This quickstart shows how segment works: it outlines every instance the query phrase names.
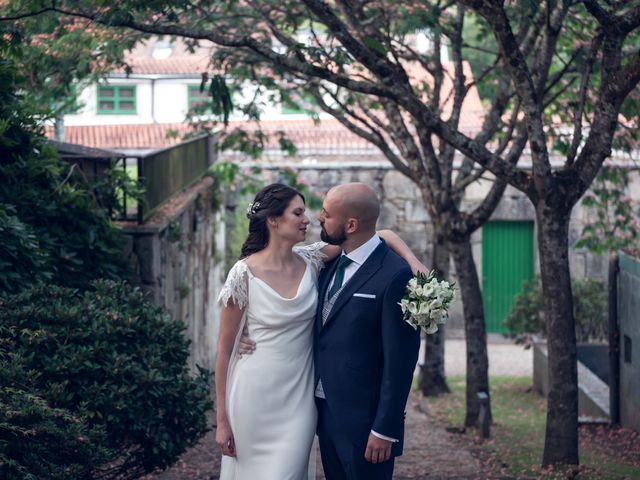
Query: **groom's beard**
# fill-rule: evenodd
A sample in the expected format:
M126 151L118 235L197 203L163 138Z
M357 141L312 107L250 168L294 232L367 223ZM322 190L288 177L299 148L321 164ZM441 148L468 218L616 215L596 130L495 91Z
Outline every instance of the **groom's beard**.
M334 245L341 245L347 240L346 234L344 228L337 232L333 235L329 235L325 229L323 224L321 227L321 240L329 244Z

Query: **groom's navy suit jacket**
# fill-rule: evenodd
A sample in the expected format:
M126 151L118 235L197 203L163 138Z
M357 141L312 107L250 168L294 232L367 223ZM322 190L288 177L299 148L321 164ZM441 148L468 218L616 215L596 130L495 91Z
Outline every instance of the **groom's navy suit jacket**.
M364 452L370 431L400 440L393 445L392 455L396 456L402 453L403 446L405 407L417 359L420 340L420 334L403 320L399 302L406 292L406 284L412 275L407 263L391 250L383 241L360 267L341 291L324 325L322 321L322 310L328 287L337 266L337 259L327 265L319 276L319 297L314 336L315 385L321 377L327 405L348 438Z

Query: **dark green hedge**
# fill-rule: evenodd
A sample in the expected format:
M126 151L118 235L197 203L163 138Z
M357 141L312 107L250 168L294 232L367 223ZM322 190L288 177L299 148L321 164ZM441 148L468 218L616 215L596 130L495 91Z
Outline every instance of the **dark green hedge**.
M3 52L0 48L0 239L0 292L15 293L39 281L50 281L56 284L82 289L86 289L90 281L98 278L121 279L127 277L128 267L122 255L122 237L104 209L99 207L91 191L86 185L76 184L72 165L60 160L54 148L46 144L43 130L40 124L40 113L36 111L21 87L21 78L10 60L2 57Z
M185 325L169 318L162 309L146 302L141 291L125 283L99 281L92 284L90 290L82 293L72 289L46 285L40 285L13 296L0 297L0 345L23 363L25 371L32 372L32 390L47 403L39 404L44 408L60 409L74 415L87 431L104 431L104 440L98 445L110 453L109 462L93 466L101 471L100 478L136 478L143 473L168 467L206 432L206 411L211 408L210 394L205 371L194 379L187 369L188 343L183 334ZM0 455L11 455L11 451L0 442ZM3 396L12 392L2 386ZM0 415L7 416L4 403ZM24 397L21 402L32 401Z
M99 426L90 429L87 423L86 413L81 411L74 413L62 408L53 408L36 389L37 372L25 370L24 365L19 355L0 350L0 478L7 480L42 479L59 480L78 480L91 479L96 465L101 465L108 461L111 455L106 446L104 429ZM29 335L33 332L23 331L22 335Z

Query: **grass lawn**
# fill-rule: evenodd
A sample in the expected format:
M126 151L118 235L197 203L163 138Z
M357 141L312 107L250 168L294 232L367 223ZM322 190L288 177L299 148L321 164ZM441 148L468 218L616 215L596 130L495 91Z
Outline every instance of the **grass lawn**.
M129 194L126 199L125 211L131 215L135 214L138 206L138 201ZM124 170L128 178L132 180L138 180L138 168L137 164L127 164ZM123 192L121 188L117 188L116 192L118 204L122 206L123 200ZM120 163L116 168L121 171L123 170Z
M540 467L543 452L546 415L546 400L533 391L530 377L492 377L490 381L492 392L493 424L491 428L491 439L483 442L479 441L476 429L471 429L460 435L460 440L466 444L496 478L529 478L558 479L573 478L582 480L601 479L640 479L640 434L631 430L611 427L607 425L584 425L580 427L580 467L572 471L548 469L543 471ZM428 400L431 411L445 426L462 427L464 419L464 397L465 377L457 376L448 378L452 393Z

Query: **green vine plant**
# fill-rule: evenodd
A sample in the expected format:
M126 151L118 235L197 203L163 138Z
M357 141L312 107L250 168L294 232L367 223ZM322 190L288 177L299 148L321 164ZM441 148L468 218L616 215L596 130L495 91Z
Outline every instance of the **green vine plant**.
M575 247L584 247L595 254L602 254L628 248L636 248L640 239L640 204L629 196L629 170L606 165L602 168L594 181L592 189L583 197L582 204L594 213L594 217L587 222L583 228L581 236Z
M275 181L284 183L298 190L304 195L307 207L312 210L319 209L322 204L322 197L314 191L299 170L288 168L276 171L274 175L270 175L259 166L255 165L244 168L232 162L216 162L208 173L214 180L214 207L226 210L227 233L225 257L226 261L225 269L227 273L240 255L240 250L248 231L248 220L246 216L245 206L258 191L272 180L267 180L270 176Z
M319 210L322 206L322 197L320 194L313 190L310 184L302 174L298 170L288 167L279 172L279 173L285 183L294 188L303 194L305 198L307 208L314 210Z
M91 187L96 197L97 203L109 212L112 219L126 218L139 204L144 204L145 200L145 190L142 184L138 181L137 174L137 169L128 168L123 169L121 164L117 163L109 168L104 176L93 184Z

